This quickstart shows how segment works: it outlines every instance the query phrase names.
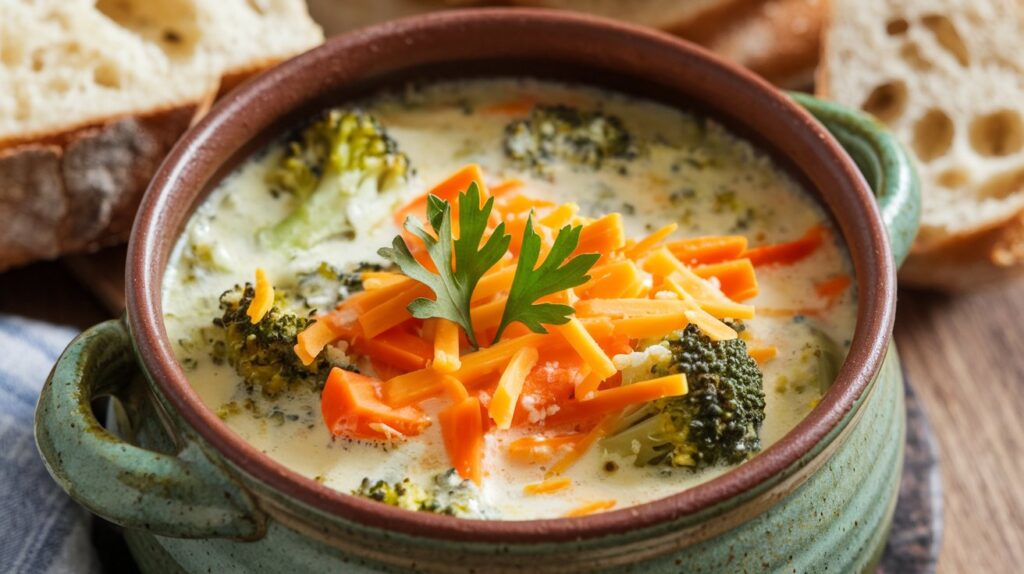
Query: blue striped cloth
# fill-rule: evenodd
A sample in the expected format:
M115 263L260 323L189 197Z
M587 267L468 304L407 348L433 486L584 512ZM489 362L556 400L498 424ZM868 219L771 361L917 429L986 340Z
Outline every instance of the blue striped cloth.
M72 501L49 476L38 454L33 437L33 416L40 389L55 360L76 333L72 330L11 316L0 315L0 571L19 573L99 573L100 567L90 540L90 519L87 512Z

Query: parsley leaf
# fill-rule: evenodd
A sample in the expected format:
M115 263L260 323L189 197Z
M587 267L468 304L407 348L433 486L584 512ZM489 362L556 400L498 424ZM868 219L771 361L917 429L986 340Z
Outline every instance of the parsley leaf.
M506 327L514 322L521 322L535 333L547 333L542 324L560 325L567 323L574 310L571 306L552 303L533 304L539 298L586 283L591 277L585 274L601 258L599 253L587 253L568 259L577 247L582 227L567 225L560 229L543 263L535 268L539 256L541 243L540 236L534 231L531 214L526 224L519 259L504 311L494 341L498 341Z
M451 320L462 327L470 343L474 348L478 346L471 322L470 307L472 293L481 277L500 260L509 247L511 236L505 233L505 223L499 224L489 238L481 245L494 202L490 197L481 208L479 188L475 182L466 191L459 194L459 237L453 241L451 207L448 201L429 194L427 205L427 220L434 233L433 235L422 227L411 216L405 220L404 227L424 242L428 254L437 269L437 273L428 270L413 257L402 235L395 237L391 248L382 248L377 252L383 257L395 263L405 275L428 286L435 294L435 300L420 298L413 301L407 308L418 319L441 318Z

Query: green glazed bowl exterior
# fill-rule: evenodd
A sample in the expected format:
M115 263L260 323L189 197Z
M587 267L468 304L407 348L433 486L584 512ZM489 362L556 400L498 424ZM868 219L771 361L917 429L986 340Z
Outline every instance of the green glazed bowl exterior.
M895 504L903 453L904 411L900 363L891 342L895 262L905 257L919 214L917 179L904 152L882 128L859 114L803 95L793 96L820 124L759 80L675 39L602 20L534 11L505 10L455 13L384 25L299 58L228 98L176 148L146 196L130 249L128 322L108 321L85 332L64 352L43 390L36 414L37 443L49 471L71 496L92 511L123 526L133 554L145 572L318 572L327 571L532 572L636 571L641 572L852 572L872 570L884 546ZM821 194L847 240L857 272L860 314L851 352L833 387L813 413L779 443L718 479L662 501L583 518L514 522L473 521L413 513L338 494L282 468L255 452L201 406L168 353L153 293L158 294L163 265L178 228L161 229L168 217L183 221L202 195L194 188L184 206L169 188L189 188L190 170L203 163L231 167L208 134L234 138L246 130L245 98L293 73L342 52L358 67L361 56L386 69L389 49L408 59L439 57L446 50L416 43L446 29L499 60L533 49L597 64L625 52L622 62L606 66L647 78L656 73L643 67L672 56L681 60L679 72L719 83L709 91L744 90L769 119L750 122L788 129L817 145L770 141L813 180L837 182ZM101 394L119 398L113 435L93 418L90 401ZM266 105L282 108L262 114L291 121L287 108L306 96L289 93ZM538 46L524 48L515 42L529 35ZM233 141L236 156L252 150Z

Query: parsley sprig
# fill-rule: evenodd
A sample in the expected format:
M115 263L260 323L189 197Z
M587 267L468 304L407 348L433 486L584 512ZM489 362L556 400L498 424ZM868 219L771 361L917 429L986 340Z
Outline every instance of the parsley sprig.
M472 293L483 275L500 260L510 245L511 236L505 232L505 224L501 222L483 242L494 201L491 197L481 207L479 187L474 183L466 191L459 194L459 238L453 238L451 204L433 195L427 197L427 221L433 233L426 230L412 217L406 219L403 227L424 242L427 253L437 271L431 271L417 261L401 234L395 237L390 248L379 249L379 255L397 264L405 275L424 284L434 292L435 299L418 298L407 307L413 316L420 319L441 318L450 320L461 326L473 348L478 347L470 313ZM574 309L568 305L547 302L536 303L540 298L583 284L591 278L585 273L601 258L596 252L571 257L578 245L582 228L567 226L560 229L544 261L538 267L541 239L534 229L531 215L526 223L519 258L502 317L494 339L498 341L507 327L519 321L536 333L546 333L543 324L559 325L567 322Z
M459 194L459 238L452 240L451 207L448 201L429 194L427 204L427 220L435 234L429 233L411 217L406 219L404 227L422 240L437 272L430 271L416 260L401 234L395 237L391 248L383 248L378 251L381 256L397 264L405 275L428 286L435 293L435 300L419 298L411 302L407 309L418 319L441 318L451 320L462 327L470 343L474 348L478 347L470 316L472 293L482 276L499 261L509 247L511 236L505 233L505 223L500 223L484 244L480 246L495 199L489 198L481 208L479 188L473 182L468 190Z
M586 272L601 258L599 253L584 253L568 259L577 248L582 227L566 225L560 229L543 263L536 267L541 245L540 236L534 231L531 214L526 223L519 259L500 324L495 335L495 341L499 340L507 326L518 321L537 333L547 333L542 324L560 325L567 323L575 308L568 305L553 303L534 303L540 298L586 283L590 278Z

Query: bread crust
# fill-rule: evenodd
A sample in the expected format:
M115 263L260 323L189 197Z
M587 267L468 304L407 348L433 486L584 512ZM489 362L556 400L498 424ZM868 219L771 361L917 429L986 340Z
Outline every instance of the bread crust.
M1024 270L1024 209L993 225L964 232L947 238L925 249L914 248L900 270L899 279L904 285L921 288L928 288L954 292L968 291L992 285L1021 275Z
M986 287L1021 275L1024 270L1024 209L1005 217L925 243L920 238L916 241L898 274L901 285L916 288L953 292L962 292ZM832 86L828 83L830 67L839 64L828 59L832 15L831 0L827 0L824 18L820 61L816 75L816 96L830 98Z
M229 72L199 100L149 112L112 117L62 131L0 141L0 220L7 224L0 227L0 271L37 260L90 251L125 241L129 234L137 206L152 176L170 149L185 131L207 111L213 100L254 75L280 62L281 58L269 58Z

